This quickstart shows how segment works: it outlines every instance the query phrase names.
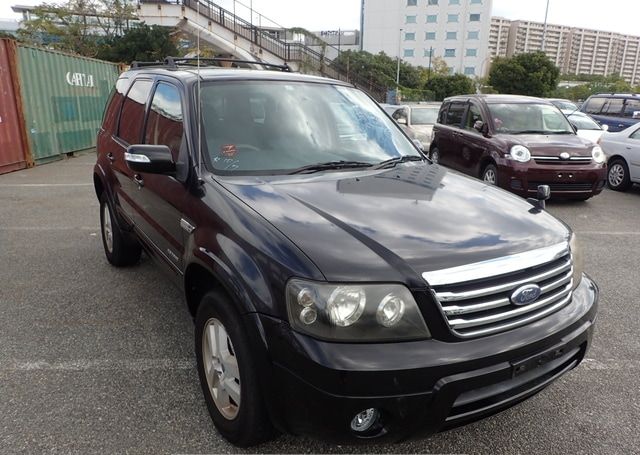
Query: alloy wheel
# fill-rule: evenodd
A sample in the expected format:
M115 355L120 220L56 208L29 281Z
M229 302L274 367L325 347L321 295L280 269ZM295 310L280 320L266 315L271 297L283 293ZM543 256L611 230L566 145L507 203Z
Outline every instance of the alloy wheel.
M107 203L104 203L102 208L103 214L103 226L102 226L104 237L106 247L109 253L113 253L113 227L111 217L111 213Z
M620 186L623 182L625 177L625 171L623 167L620 163L615 163L609 168L608 178L610 186L616 187Z
M492 169L487 169L484 174L483 178L483 182L484 181L493 185L497 184L496 183L496 174L494 170Z

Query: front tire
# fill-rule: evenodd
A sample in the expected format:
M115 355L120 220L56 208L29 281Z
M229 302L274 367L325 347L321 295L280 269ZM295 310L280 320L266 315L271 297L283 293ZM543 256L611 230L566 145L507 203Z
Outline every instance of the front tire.
M498 179L497 169L495 165L491 164L488 164L484 169L482 173L482 180L487 183L494 185L497 185Z
M433 163L439 163L440 158L439 155L439 149L436 147L435 147L431 150L430 154L430 158Z
M623 159L617 158L609 163L607 177L608 187L615 191L626 191L632 185L627 164Z
M108 261L113 265L117 267L123 267L136 264L140 260L141 252L141 246L127 234L122 231L116 221L114 212L104 191L100 198L100 216L101 230L104 250Z
M214 425L223 437L235 445L241 447L248 447L267 441L273 437L274 431L268 416L257 378L257 373L250 345L240 316L229 299L220 291L210 291L202 299L197 311L195 333L195 346L198 372L206 404Z

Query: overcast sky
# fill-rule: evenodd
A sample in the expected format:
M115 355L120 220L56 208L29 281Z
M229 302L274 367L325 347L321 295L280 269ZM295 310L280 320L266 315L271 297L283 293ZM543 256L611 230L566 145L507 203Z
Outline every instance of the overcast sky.
M359 29L360 0L252 0L254 10L286 27L300 26L312 30ZM640 35L638 20L640 16L640 0L566 0L550 0L549 23L613 31L628 34ZM493 15L506 17L510 19L523 19L543 22L547 0L494 0ZM42 2L38 0L0 0L0 18L15 17L9 7L14 4L37 4ZM232 5L233 0L216 0L222 5ZM251 0L242 0L248 6ZM49 3L56 3L56 0L48 0ZM237 5L238 10L243 8Z

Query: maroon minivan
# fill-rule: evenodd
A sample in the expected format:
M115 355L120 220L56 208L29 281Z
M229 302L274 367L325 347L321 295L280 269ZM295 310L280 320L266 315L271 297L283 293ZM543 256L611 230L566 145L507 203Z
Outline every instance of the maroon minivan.
M445 99L440 110L430 149L430 157L434 161L499 186L524 197L535 196L539 185L549 185L553 197L585 200L601 192L606 183L606 158L600 146L576 135L574 129L560 110L548 101L536 98L511 95L465 95Z

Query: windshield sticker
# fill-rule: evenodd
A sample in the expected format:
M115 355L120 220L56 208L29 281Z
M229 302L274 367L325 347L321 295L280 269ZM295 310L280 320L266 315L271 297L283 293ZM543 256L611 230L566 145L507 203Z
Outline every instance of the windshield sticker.
M234 157L237 153L237 149L236 145L232 144L225 144L227 145L222 145L220 150L220 154L225 157L230 158Z

